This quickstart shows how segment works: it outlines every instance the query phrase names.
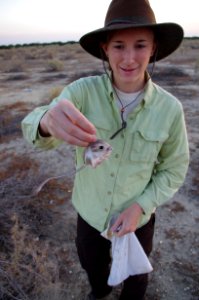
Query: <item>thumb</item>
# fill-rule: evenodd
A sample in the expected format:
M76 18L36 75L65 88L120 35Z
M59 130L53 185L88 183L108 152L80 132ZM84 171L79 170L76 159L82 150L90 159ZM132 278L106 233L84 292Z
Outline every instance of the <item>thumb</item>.
M110 229L111 231L116 233L119 232L122 226L122 222L123 223L121 219L122 218L118 218Z

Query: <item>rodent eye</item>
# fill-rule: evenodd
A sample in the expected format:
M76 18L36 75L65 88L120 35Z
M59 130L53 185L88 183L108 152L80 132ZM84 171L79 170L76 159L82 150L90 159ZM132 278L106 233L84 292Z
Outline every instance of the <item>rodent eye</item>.
M103 144L102 146L101 144L99 147L99 150L103 150L104 148Z

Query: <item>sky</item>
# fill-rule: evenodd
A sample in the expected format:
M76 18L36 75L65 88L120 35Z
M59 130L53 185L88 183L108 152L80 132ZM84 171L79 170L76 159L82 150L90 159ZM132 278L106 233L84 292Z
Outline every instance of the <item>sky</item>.
M17 44L40 42L53 42L60 41L64 42L71 41L78 41L82 35L90 31L103 27L104 19L110 0L0 0L0 45ZM191 0L187 1L179 0L150 0L150 3L155 13L157 22L174 22L179 24L184 28L185 36L199 36L198 0Z

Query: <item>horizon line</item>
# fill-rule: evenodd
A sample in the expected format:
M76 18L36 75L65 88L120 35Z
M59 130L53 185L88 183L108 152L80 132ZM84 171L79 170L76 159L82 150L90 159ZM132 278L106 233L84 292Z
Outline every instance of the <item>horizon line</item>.
M40 42L42 41L25 42L11 43L7 43L1 44L1 41L0 43L0 47L7 47L26 46L37 45L42 44L40 45L60 44L75 43L79 43L79 40L71 39L72 40L64 41L59 40L49 41ZM199 35L194 35L190 36L184 36L183 40L184 39L199 39Z

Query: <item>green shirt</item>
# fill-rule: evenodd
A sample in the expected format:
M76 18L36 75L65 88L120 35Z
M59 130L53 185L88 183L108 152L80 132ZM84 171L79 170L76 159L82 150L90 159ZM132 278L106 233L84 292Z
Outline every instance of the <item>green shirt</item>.
M172 197L182 184L188 168L189 156L188 144L183 111L181 103L173 96L160 87L149 80L145 88L143 99L133 111L127 117L127 128L119 133L113 140L109 139L121 126L121 119L118 107L114 98L112 87L107 75L92 77L83 78L66 86L60 95L48 106L37 108L22 121L22 128L25 138L36 146L48 149L57 146L61 142L53 138L41 138L38 134L38 127L40 119L47 110L61 99L68 99L95 125L98 137L105 140L112 145L113 151L109 159L105 161L95 169L88 167L76 174L72 199L73 204L80 215L92 226L101 231L106 227L111 216L122 211L136 201L142 207L144 212L140 221L139 227L145 224L149 219L152 212L160 205ZM77 146L76 151L77 168L83 164L83 148Z

